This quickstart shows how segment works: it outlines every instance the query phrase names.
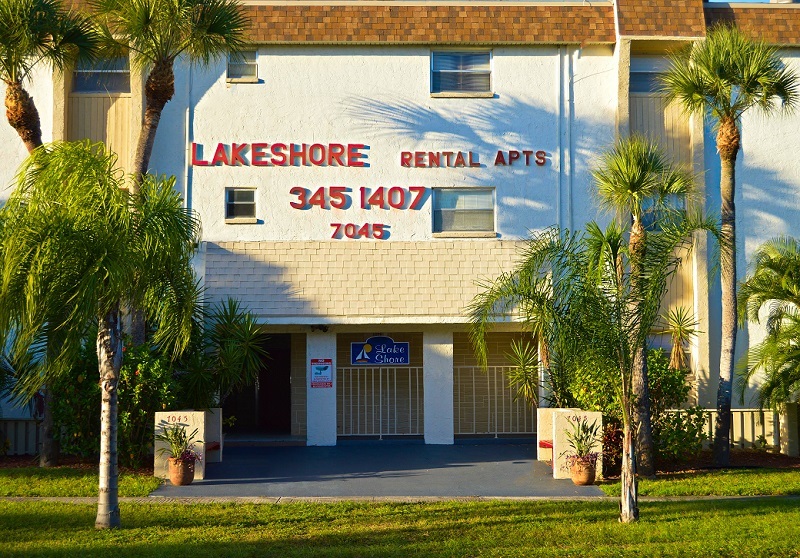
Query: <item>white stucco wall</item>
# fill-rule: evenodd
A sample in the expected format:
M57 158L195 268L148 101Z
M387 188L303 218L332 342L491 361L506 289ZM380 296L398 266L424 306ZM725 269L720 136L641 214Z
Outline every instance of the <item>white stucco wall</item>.
M259 50L259 84L226 84L224 62L204 70L178 71L175 97L166 108L159 129L152 167L158 171L178 174L180 183L185 170L186 117L189 97L194 101L192 136L203 148L203 157L210 161L217 143L351 143L368 145L368 167L318 167L192 166L190 205L201 214L205 240L330 240L333 223L382 223L389 226L390 240L430 240L432 236L432 200L428 195L419 209L361 209L358 188L477 186L496 187L498 238L524 238L530 230L559 224L577 226L596 216L585 196L590 183L587 169L597 152L614 139L616 79L611 48L595 47L585 49L546 47L492 49L493 98L430 98L430 49L421 47L272 47ZM481 168L403 168L400 163L401 151L473 151ZM257 225L226 225L224 221L224 188L232 186L257 187ZM324 186L345 186L354 201L349 209L292 209L292 187L304 187L313 192ZM497 150L545 150L546 165L520 164L494 166Z

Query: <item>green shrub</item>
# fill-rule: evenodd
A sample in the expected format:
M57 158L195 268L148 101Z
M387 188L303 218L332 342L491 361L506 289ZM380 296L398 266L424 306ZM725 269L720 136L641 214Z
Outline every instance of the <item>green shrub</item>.
M665 460L674 461L686 460L699 454L702 448L703 441L707 438L705 431L706 416L702 408L698 406L673 412L664 413L653 424L654 443L658 457Z
M78 361L69 374L60 377L51 387L54 394L53 403L53 416L56 427L56 437L62 453L84 457L97 457L99 450L100 428L100 400L101 394L99 384L97 359L94 344L89 341L93 338L87 336L81 348Z
M137 466L144 464L152 452L154 413L173 405L176 399L177 387L169 361L147 347L143 346L126 350L118 384L118 457L120 465ZM58 437L62 453L86 457L97 457L100 443L100 393L97 374L97 363L94 345L88 336L81 353L80 360L71 373L58 381L54 386L55 393L54 418L59 427Z
M118 387L119 402L118 425L118 452L121 465L140 465L150 456L153 448L154 415L156 411L172 408L176 398L178 386L173 377L173 371L169 361L144 345L126 351Z
M693 407L677 412L668 412L668 410L682 407L688 398L690 387L686 380L686 371L669 368L669 355L660 348L648 352L648 377L651 401L651 420L656 456L663 460L678 461L688 459L698 454L706 437L704 429L705 416L701 407Z
M649 350L647 358L648 374L648 384L651 403L651 417L655 419L663 415L666 410L679 408L687 401L690 390L690 386L686 381L687 370L677 370L669 367L669 355L662 349Z

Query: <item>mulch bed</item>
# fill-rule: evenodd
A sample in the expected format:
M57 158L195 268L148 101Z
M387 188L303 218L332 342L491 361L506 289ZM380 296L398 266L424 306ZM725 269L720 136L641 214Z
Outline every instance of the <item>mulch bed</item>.
M800 457L791 457L781 454L749 449L731 449L730 468L767 468L790 469L800 469ZM698 457L684 462L657 462L657 469L659 473L682 473L717 469L714 464L713 456L711 450L704 450Z

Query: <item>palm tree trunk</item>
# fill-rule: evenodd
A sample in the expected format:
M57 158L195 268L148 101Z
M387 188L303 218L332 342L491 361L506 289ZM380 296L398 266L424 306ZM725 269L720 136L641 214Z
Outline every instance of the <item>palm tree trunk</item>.
M645 346L640 344L635 351L632 363L632 386L634 401L634 413L633 422L636 436L637 458L638 473L647 477L655 477L654 444L652 434L650 400Z
M19 82L7 83L5 99L6 114L8 122L17 132L29 153L42 144L40 119L38 111L32 98Z
M40 426L41 448L39 458L39 466L43 468L54 467L58 465L59 459L59 451L58 444L55 439L54 432L53 405L53 392L46 386L42 389L43 395L43 417Z
M721 121L717 137L717 146L720 154L721 170L720 182L721 214L720 262L721 274L721 304L722 308L720 366L717 399L717 417L715 425L714 446L714 461L717 466L728 466L730 459L730 437L731 415L732 383L737 327L736 281L735 196L735 164L740 142L739 130L733 120Z
M117 422L117 387L122 361L122 334L119 309L115 308L100 320L97 341L97 350L102 400L101 413L101 434L99 476L99 489L98 508L95 525L97 529L115 528L120 526L120 515L118 495Z
M650 401L646 360L646 352L644 343L636 343L632 360L633 422L636 436L637 458L640 474L649 477L655 476L654 447L652 433L650 410ZM646 232L640 218L636 215L631 228L630 239L631 263L631 283L634 293L641 288L642 263L646 250ZM638 307L633 315L640 315ZM635 304L640 306L638 295Z
M637 521L639 516L638 503L638 491L636 475L636 457L634 437L631 427L630 415L623 411L623 451L621 469L621 489L620 512L620 522L625 523L631 523Z
M156 63L148 76L145 87L145 96L146 104L144 118L137 145L133 165L133 172L136 179L132 188L132 193L137 193L141 179L148 171L158 126L163 109L166 104L174 96L174 75L171 61L161 61Z
M164 107L174 95L174 73L171 61L160 60L156 63L147 78L145 88L145 95L146 105L144 119L138 140L134 157L133 170L134 179L131 186L131 193L136 194L145 174L149 171L150 160L161 115ZM143 313L138 308L131 308L131 341L134 346L139 346L145 343L146 337L146 322Z

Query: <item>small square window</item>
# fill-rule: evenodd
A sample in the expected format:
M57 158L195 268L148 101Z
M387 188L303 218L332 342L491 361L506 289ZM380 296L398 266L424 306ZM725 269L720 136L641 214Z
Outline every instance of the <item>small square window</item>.
M491 51L432 51L431 56L431 94L446 96L491 96L492 92L491 83Z
M95 61L91 62L79 61L73 73L73 86L72 91L76 93L130 93L130 70L128 58L121 57L105 61Z
M257 49L249 49L229 54L227 69L227 81L234 83L258 83L258 77L257 54Z
M471 188L467 189L455 188L434 188L434 220L433 233L466 232L495 232L495 211L494 190L485 188Z
M226 188L225 192L226 196L225 217L226 221L255 222L256 216L255 189L249 188Z

